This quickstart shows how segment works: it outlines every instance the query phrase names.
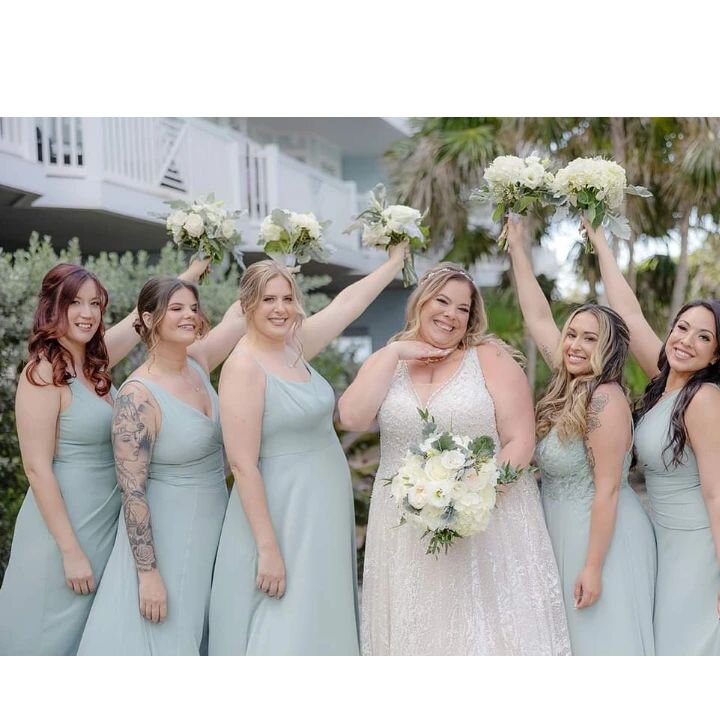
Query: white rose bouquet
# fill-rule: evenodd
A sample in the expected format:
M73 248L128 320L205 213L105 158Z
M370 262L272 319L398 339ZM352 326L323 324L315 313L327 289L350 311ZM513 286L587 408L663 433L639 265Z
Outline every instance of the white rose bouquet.
M228 211L224 209L222 200L216 200L213 193L204 198L199 199L191 203L180 200L166 202L172 210L169 214L157 216L166 221L166 230L178 247L184 247L194 250L200 259L210 258L212 263L217 263L222 261L227 251L231 251L241 265L242 253L237 250L241 237L236 227L236 219L243 215L243 211ZM208 276L208 270L201 276L201 282Z
M261 222L258 244L262 246L265 253L275 260L291 267L305 263L312 259L324 262L332 251L332 247L323 241L323 234L331 221L320 222L313 213L296 213L289 210L276 209Z
M456 539L474 535L486 529L502 486L516 481L523 470L507 463L499 467L494 457L495 442L488 436L473 438L438 431L434 419L427 410L417 409L423 421L423 442L418 446L410 449L397 473L385 482L400 510L400 525L407 523L423 531L422 538L431 535L426 553L436 555L443 549L447 552Z
M596 157L575 159L564 168L558 171L553 182L553 193L558 202L558 209L553 220L562 220L569 216L579 217L584 214L594 229L603 224L618 238L629 239L631 230L628 220L620 214L625 194L651 198L653 194L644 187L627 185L625 169L615 162ZM592 245L588 243L583 230L583 238L586 242L586 251L593 252Z
M488 166L483 175L484 185L472 191L469 200L481 203L494 203L495 207L492 216L493 222L501 222L506 215L511 212L520 215L526 215L533 206L543 207L553 203L553 174L547 170L548 160L533 154L523 159L512 155L499 156ZM506 249L507 225L498 239L498 244L501 249Z
M403 266L403 280L405 288L418 282L414 264L414 252L426 250L429 228L422 224L426 214L406 205L386 205L386 190L383 184L378 184L370 193L370 206L358 215L353 223L343 232L350 233L356 230L362 230L362 243L370 247L380 247L386 249L392 245L408 242L410 251Z

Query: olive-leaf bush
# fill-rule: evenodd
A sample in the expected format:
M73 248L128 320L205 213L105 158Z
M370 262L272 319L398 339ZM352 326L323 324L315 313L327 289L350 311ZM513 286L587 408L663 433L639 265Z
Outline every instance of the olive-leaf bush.
M57 252L53 249L50 238L33 233L26 248L10 253L0 250L0 581L7 563L16 516L27 489L27 482L22 467L15 426L14 403L17 377L26 359L27 343L40 285L44 274L59 262L79 263L95 273L108 291L111 300L104 320L108 327L123 318L134 308L140 288L151 276L162 275L175 276L186 268L189 257L170 242L153 258L146 252L105 253L83 259L77 238L72 239L67 247ZM235 265L222 274L213 268L210 282L199 287L202 306L213 324L219 321L228 307L236 298L240 273ZM339 391L347 385L355 368L347 355L331 347L314 359L313 363ZM329 276L300 276L298 281L305 296L305 307L310 315L329 303L329 297L318 290L330 282ZM117 386L143 360L144 350L139 343L128 357L113 369L113 380Z

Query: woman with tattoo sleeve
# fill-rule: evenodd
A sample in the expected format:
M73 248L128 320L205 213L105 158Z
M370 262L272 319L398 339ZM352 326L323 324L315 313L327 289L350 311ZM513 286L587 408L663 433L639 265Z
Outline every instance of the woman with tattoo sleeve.
M19 379L16 400L16 420L22 458L30 487L17 518L10 559L0 591L0 655L74 655L114 541L120 507L120 497L116 482L110 434L113 394L109 370L123 359L139 339L133 328L135 311L105 332L102 320L109 297L95 275L78 265L63 263L50 270L43 279L29 343L29 360ZM182 276L196 280L207 267L207 262L194 262Z
M607 307L589 304L574 310L561 331L556 326L549 304L541 290L524 249L522 223L510 220L508 238L513 273L524 321L553 374L548 388L536 407L536 431L539 439L535 458L541 472L543 508L561 574L573 655L654 655L652 619L656 563L655 543L651 523L627 480L632 453L632 417L621 379L630 341L628 327L618 314Z
M655 333L644 317L638 301L619 269L601 228L596 231L585 222L589 237L596 250L609 303L623 316L631 330L631 351L651 380L638 404L635 444L639 464L644 471L658 550L658 567L654 619L656 651L661 655L720 655L720 441L720 303L714 300L693 300L680 309L664 342Z
M196 286L173 278L154 278L147 282L139 294L137 330L148 348L148 358L119 389L112 420L112 442L123 507L115 544L78 651L83 655L199 655L206 627L212 570L227 499L218 400L208 374L223 361L244 331L245 323L237 302L229 309L221 323L207 335L207 321L200 308Z

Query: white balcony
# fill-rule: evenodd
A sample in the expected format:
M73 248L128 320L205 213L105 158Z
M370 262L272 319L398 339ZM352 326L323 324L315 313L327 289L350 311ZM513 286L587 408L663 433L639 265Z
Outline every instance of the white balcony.
M332 221L327 240L337 248L334 263L357 272L365 272L380 261L380 254L359 250L357 238L341 234L357 211L356 184L336 178L281 153L275 145L260 145L235 130L199 119L165 118L0 118L0 214L5 236L18 243L27 239L30 229L44 230L39 221L50 218L68 233L79 235L85 252L147 246L156 247L164 242L161 223L152 214L168 211L164 201L178 198L191 199L213 192L230 209L247 209L250 222L244 228L243 245L255 246L260 220L275 207L314 212L320 219Z

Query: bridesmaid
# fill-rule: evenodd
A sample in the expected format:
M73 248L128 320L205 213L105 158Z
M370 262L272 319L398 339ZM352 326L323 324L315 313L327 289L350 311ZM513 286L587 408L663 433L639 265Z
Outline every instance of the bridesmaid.
M212 568L227 498L217 395L209 381L209 373L224 360L246 328L237 303L230 307L222 322L205 337L208 324L199 304L196 286L174 278L153 278L140 291L136 328L148 348L148 358L122 385L116 397L112 428L113 451L124 511L104 578L87 622L78 653L84 655L199 655L206 627Z
M664 343L654 332L644 317L637 299L623 277L601 229L593 230L589 223L583 222L597 253L604 284L610 303L624 318L631 330L631 351L644 371L651 379L638 405L635 444L639 464L644 470L658 550L658 567L654 619L656 653L660 655L720 655L720 447L718 432L720 425L720 372L718 339L720 335L720 303L714 300L697 300L687 303L673 320L672 327Z
M406 247L396 246L382 267L342 291L330 305L305 321L299 291L290 272L269 260L256 263L243 274L239 297L247 315L248 333L224 365L220 382L221 415L225 445L235 480L221 536L214 575L210 611L210 655L355 655L359 654L354 511L352 487L345 455L333 428L334 390L306 361L315 356L364 311L402 268Z
M0 655L75 655L84 626L114 540L120 506L112 452L110 431L114 391L108 371L125 357L138 340L132 326L136 311L105 332L103 318L109 295L94 274L77 265L61 263L47 273L43 279L29 343L29 360L19 379L16 400L16 421L22 459L30 487L17 518L9 563L0 592ZM195 262L182 276L198 279L208 262Z
M536 429L539 440L535 458L541 472L543 506L562 581L573 655L654 655L652 618L656 565L656 551L652 525L627 479L632 455L632 417L621 378L630 342L628 326L611 308L590 304L575 309L559 332L524 249L522 223L510 220L508 238L515 284L525 323L553 373L548 389L536 407Z

